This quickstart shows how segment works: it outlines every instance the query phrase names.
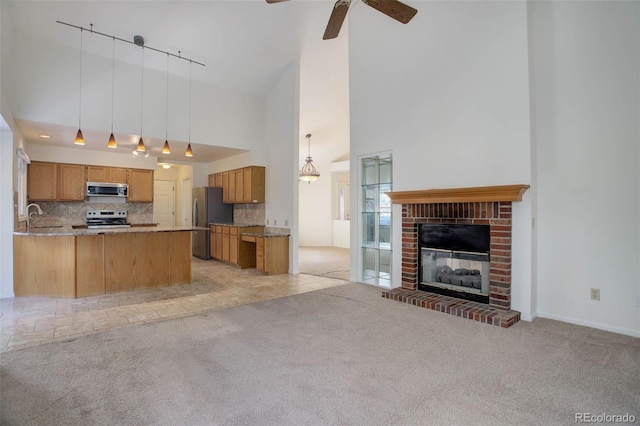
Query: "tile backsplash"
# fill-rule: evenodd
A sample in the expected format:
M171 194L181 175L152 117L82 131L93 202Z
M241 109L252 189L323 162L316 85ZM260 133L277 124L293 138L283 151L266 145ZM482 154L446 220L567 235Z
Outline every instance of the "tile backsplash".
M43 211L43 215L32 214L31 219L31 225L39 227L84 225L87 209L104 210L128 210L128 221L133 224L140 224L153 223L153 203L121 203L115 204L95 203L80 201L69 201L67 202L37 202ZM265 203L248 203L246 204L234 204L234 222L245 224L265 224ZM30 212L37 211L33 207Z
M115 204L93 203L81 201L71 201L67 202L41 202L37 203L42 209L43 215L32 214L31 219L31 225L39 227L85 225L86 213L87 209L102 210L127 210L128 214L128 222L135 224L144 224L153 222L153 203L123 203ZM29 211L33 212L37 210L33 208Z
M234 204L233 213L234 217L233 218L235 223L264 225L266 216L264 203L247 203L245 204Z

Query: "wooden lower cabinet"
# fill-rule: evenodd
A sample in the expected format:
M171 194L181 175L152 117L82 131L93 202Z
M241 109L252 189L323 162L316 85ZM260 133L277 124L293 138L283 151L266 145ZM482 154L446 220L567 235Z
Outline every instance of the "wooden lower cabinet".
M47 236L14 235L14 292L16 296L81 297L143 288L191 283L191 231L161 232L130 232L89 235Z
M234 264L238 264L238 250L239 246L238 228L236 227L230 227L229 244L229 262Z
M222 235L222 252L221 259L224 261L230 261L230 248L229 231L229 227L223 226Z
M289 265L289 236L276 236L272 237L256 237L256 268L270 275L277 274L288 273Z
M246 242L240 234L248 232L262 232L265 227L251 227L220 225L211 225L211 257L215 259L224 261L242 268L252 268L256 266L255 252L255 244Z

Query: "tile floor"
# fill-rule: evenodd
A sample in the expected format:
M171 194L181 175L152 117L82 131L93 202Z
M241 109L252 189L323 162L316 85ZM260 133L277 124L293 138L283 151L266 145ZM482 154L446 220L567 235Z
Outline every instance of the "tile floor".
M254 269L243 270L215 261L209 261L193 258L191 284L132 291L74 299L35 297L20 297L0 299L0 353L57 341L69 340L84 335L152 322L178 318L247 303L301 293L345 284L346 281L304 274L294 275L287 274L266 276Z

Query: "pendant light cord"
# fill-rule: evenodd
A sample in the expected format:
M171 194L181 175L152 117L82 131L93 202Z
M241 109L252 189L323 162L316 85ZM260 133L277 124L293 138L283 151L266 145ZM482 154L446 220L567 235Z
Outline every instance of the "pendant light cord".
M166 107L165 128L165 139L167 142L168 138L168 118L169 102L168 104L169 98L169 60L170 56L167 52L167 65L166 86Z
M112 54L112 106L111 111L112 115L111 130L111 134L113 134L114 109L114 95L115 73L115 37L113 37Z
M83 39L82 35L83 29L81 29L80 34L80 56L79 79L80 83L79 98L79 129L81 129L81 115L82 93L82 65Z
M192 62L190 59L189 64L190 62L189 69L190 72L189 77L190 75L189 82L189 133L188 137L189 143L190 145L191 133L191 106L192 100L191 102L192 92Z
M143 109L143 94L144 74L144 46L142 46L141 61L141 113L141 127L140 136L142 139L142 135Z

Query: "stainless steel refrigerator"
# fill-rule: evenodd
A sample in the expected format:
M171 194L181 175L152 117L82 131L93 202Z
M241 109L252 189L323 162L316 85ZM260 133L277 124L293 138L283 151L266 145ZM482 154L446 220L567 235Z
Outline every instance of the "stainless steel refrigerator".
M209 223L229 223L233 222L233 204L223 204L222 192L222 188L200 187L192 188L193 208L193 227L209 227ZM204 259L210 259L210 233L209 229L200 229L194 231L192 237L192 254L197 257Z

